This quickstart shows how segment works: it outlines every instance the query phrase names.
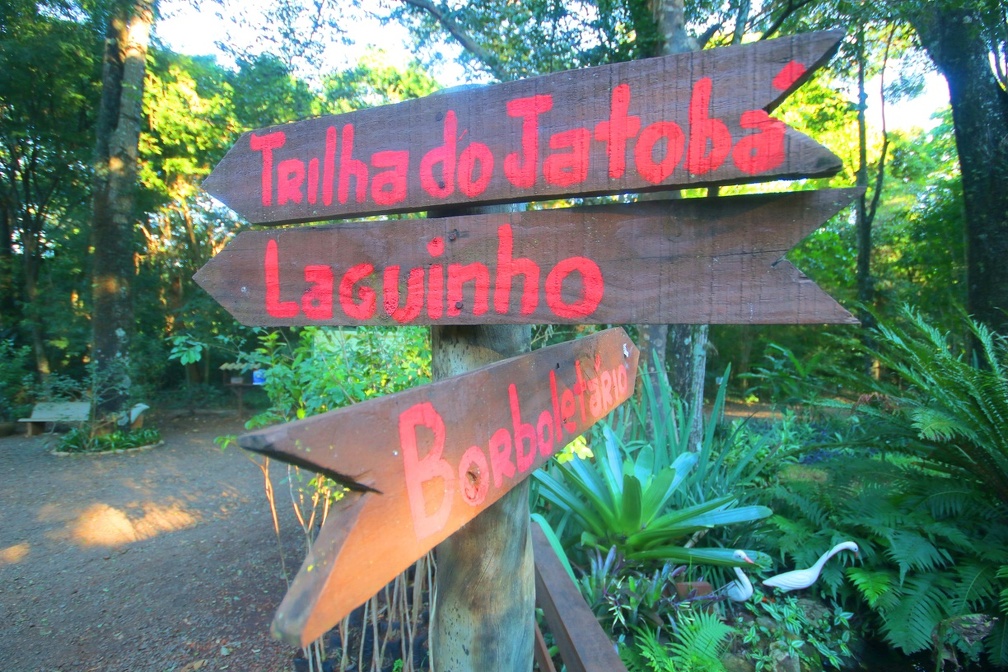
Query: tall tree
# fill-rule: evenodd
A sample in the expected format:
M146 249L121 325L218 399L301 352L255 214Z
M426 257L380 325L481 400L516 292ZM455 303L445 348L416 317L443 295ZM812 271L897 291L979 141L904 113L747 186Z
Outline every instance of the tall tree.
M102 92L97 123L92 210L92 358L95 368L96 414L111 413L122 409L129 395L129 339L133 332L132 279L134 272L135 211L140 134L142 127L142 99L150 32L154 19L154 0L116 0L107 13L102 76Z
M58 303L66 311L70 296L40 296L40 277L46 259L52 257L58 228L69 228L80 213L75 208L87 195L86 163L91 140L97 59L92 55L99 45L94 32L85 24L61 14L61 8L24 1L7 3L0 10L0 330L23 328L34 349L36 371L44 377L50 370L44 308Z
M1008 109L1008 17L1003 3L986 0L941 0L937 2L894 3L894 8L904 16L914 28L923 46L948 83L963 187L967 249L967 308L975 318L1002 334L1008 334L1008 225Z
M640 349L649 374L653 379L658 375L670 375L671 388L687 403L692 415L690 447L699 446L703 427L702 416L709 326L704 324L679 324L675 325L641 325ZM663 39L661 54L683 53L701 48L699 42L688 34L686 24L686 9L684 0L652 0L652 8L658 30ZM661 389L655 381L654 389ZM670 356L667 362L666 353Z

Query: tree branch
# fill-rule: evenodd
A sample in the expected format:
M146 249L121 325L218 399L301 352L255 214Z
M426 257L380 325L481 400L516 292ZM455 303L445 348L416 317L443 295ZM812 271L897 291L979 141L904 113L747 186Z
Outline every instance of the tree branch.
M872 198L866 215L869 227L874 220L880 200L883 184L889 139L887 129L885 109L885 73L895 32L895 23L890 29L886 42L880 76L880 92L881 130L883 141L877 170Z
M432 0L401 0L403 3L426 12L433 18L459 42L462 47L487 67L494 76L500 81L511 79L506 72L502 69L498 60L493 54L485 49L450 16L450 11L442 5L437 7Z
M805 6L812 3L815 0L800 0L796 3L795 0L788 0L788 3L779 17L773 21L771 25L759 39L764 40L772 38L776 32L780 29L785 21L792 15Z

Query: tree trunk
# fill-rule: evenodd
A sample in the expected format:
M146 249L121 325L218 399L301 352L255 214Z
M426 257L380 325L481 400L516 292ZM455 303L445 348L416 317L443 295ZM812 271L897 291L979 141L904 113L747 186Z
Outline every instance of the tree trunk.
M95 412L99 416L120 410L125 407L130 388L128 351L129 339L133 331L132 278L134 274L133 247L138 158L138 144L142 121L142 97L150 29L153 22L153 0L117 3L107 25L103 70L102 95L98 118L92 220L92 317Z
M1008 334L1008 247L1008 139L1008 96L992 71L987 43L982 32L983 23L977 7L953 2L907 5L908 18L928 53L948 82L963 186L966 229L968 311L977 319L1001 334Z
M864 363L865 372L870 373L874 370L873 341L872 335L875 321L870 309L874 301L874 280L871 273L872 233L872 219L868 213L868 194L864 191L857 200L855 213L857 245L856 283L859 306L859 316L862 326L862 340L867 351ZM864 28L858 28L857 37L858 109L857 107L859 164L856 174L856 186L866 190L868 185L867 132L866 109L867 105L866 78L867 61Z
M432 615L431 638L432 671L441 672L462 672L488 670L504 672L527 672L532 666L535 600L534 567L529 522L529 481L527 477L493 505L437 546L436 605ZM529 351L531 328L527 326L432 327L433 375L435 380L445 379L502 359Z
M689 444L691 450L698 450L703 437L703 407L708 335L709 325L690 325L670 325L669 330L669 360L668 365L672 389L687 403L687 411L692 415L692 421Z
M436 547L436 601L431 617L430 640L431 668L433 672L527 672L532 668L535 606L535 578L530 526L529 479L525 478L495 503ZM434 380L443 380L506 358L529 352L531 348L531 326L525 325L432 326L432 372ZM464 209L457 208L427 213L431 217L512 210L515 206L503 205Z
M668 370L672 390L689 404L688 409L693 418L689 446L694 447L698 445L702 434L702 417L708 325L675 325L659 327L647 325L638 328L640 333L648 333L649 337L640 339L641 361L645 362L650 375L656 375L655 367L659 368L663 376ZM687 35L685 24L685 0L652 0L655 18L664 41L662 55L681 53L697 49L698 44ZM664 347L651 351L651 346L660 343ZM665 353L670 353L671 361L667 361Z
M16 290L14 278L15 270L13 247L13 231L11 209L4 204L0 204L0 332L5 331L17 322L14 318Z

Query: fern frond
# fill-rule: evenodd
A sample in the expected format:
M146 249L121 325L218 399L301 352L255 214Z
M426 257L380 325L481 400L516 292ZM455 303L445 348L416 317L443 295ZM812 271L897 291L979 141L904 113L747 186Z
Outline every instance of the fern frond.
M975 490L964 487L960 484L945 482L941 483L928 483L925 501L932 516L936 518L945 518L960 515L969 508L975 505Z
M991 632L984 640L984 647L988 657L989 662L993 665L999 667L1008 667L1008 623L1003 619L998 619Z
M795 491L782 488L774 492L775 497L780 503L775 502L774 510L787 511L793 518L795 513L799 514L812 524L816 528L820 529L826 526L828 518L828 514L824 507L809 497ZM784 504L789 510L779 504Z
M928 573L909 577L904 581L897 604L885 613L882 628L885 639L894 646L909 654L929 648L932 643L932 635L939 624L946 616L942 606L947 603L948 596L943 589L938 575Z
M617 653L627 670L627 672L651 672L647 662L635 647L631 646L621 640L617 646Z
M673 661L669 652L659 640L656 632L652 632L649 628L643 627L634 631L637 650L640 655L646 662L647 668L654 672L674 672Z
M893 577L890 571L882 570L872 570L856 567L852 567L847 570L846 574L869 605L874 609L879 603L880 599L891 592L893 587Z
M900 572L900 579L901 583L905 580L907 573L912 569L924 572L932 570L938 567L943 567L951 560L947 552L938 548L926 538L912 531L894 531L889 535L890 547L886 552L887 556L898 565Z
M732 627L723 622L717 614L699 611L693 613L688 620L680 621L677 636L677 641L672 646L673 650L683 649L691 655L717 660L726 648L730 637L736 631Z
M956 587L949 605L949 611L951 615L958 616L985 611L992 606L997 589L995 583L995 570L991 565L984 563L961 561L955 566L955 572L958 578Z

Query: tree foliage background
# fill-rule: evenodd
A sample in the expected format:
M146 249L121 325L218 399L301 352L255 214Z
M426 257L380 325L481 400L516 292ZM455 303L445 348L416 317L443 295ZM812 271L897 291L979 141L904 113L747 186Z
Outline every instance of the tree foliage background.
M197 185L241 131L308 116L343 111L428 93L440 86L428 73L449 54L460 53L469 81L501 80L655 55L669 39L681 39L688 48L706 48L822 28L854 26L831 66L789 99L776 114L839 153L847 169L828 183L845 186L864 179L873 215L866 239L855 215L841 215L810 237L792 256L801 268L849 307L860 299L882 314L909 300L948 325L956 304L965 304L1004 332L1001 264L992 264L1008 226L990 187L1003 169L1006 28L1003 8L985 0L937 4L938 14L975 27L971 32L943 30L915 3L697 1L619 0L461 3L432 0L402 0L372 7L352 2L303 3L287 0L259 9L207 0L201 6L246 24L244 42L224 36L221 59L177 55L155 41L147 57L137 175L138 192L130 241L135 335L130 346L140 362L130 380L143 395L206 378L214 352L202 367L168 363L171 338L187 333L208 344L220 336L242 338L242 330L191 284L191 274L243 225L201 193ZM0 323L3 339L32 348L37 383L54 373L82 379L91 356L90 231L91 165L100 95L103 31L113 4L12 0L0 10ZM971 96L987 95L983 119L966 121L953 88L953 107L930 130L889 130L872 120L859 140L859 74L890 103L915 96L936 61L940 72L958 82L972 73ZM791 327L717 327L708 350L716 372L729 360L741 374L766 362L768 343L782 343L802 357L822 351L837 360L851 355L816 330ZM373 51L352 68L326 72L314 65L320 54L358 38L346 27L367 11L407 27L415 43L416 63L390 63L388 56ZM972 169L965 183L959 168L964 144L988 149L983 172ZM985 58L953 65L947 55L968 47ZM967 121L988 130L987 134L959 132ZM820 185L803 183L772 188L808 188Z

